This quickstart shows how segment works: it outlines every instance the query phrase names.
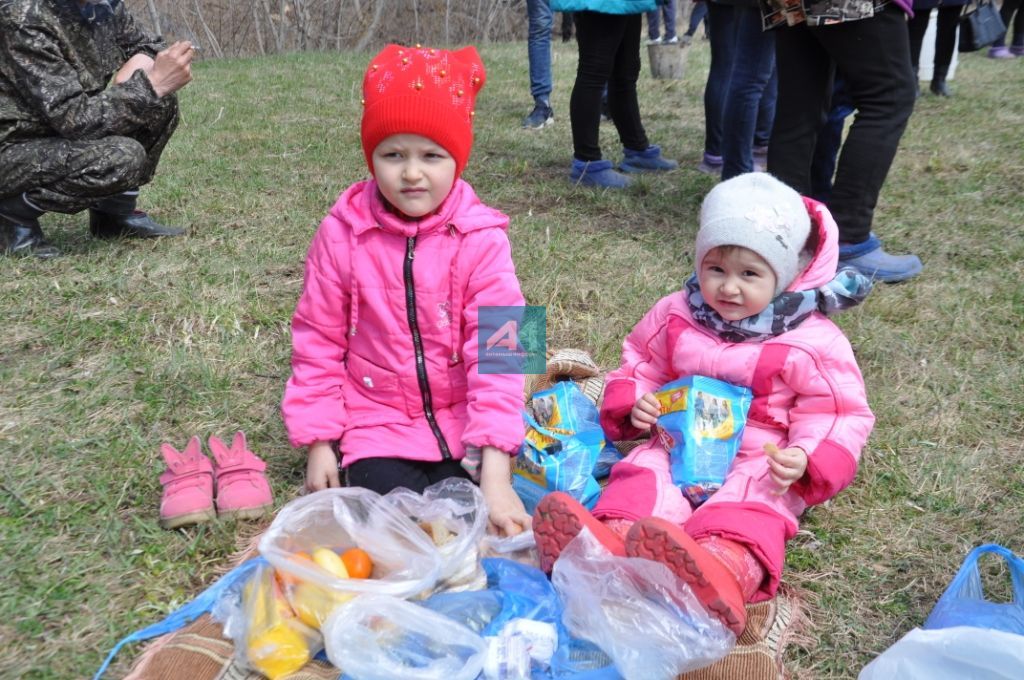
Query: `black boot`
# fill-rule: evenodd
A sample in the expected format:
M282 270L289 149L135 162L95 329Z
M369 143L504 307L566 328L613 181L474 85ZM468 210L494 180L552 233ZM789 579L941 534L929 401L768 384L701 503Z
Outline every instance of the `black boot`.
M38 221L43 212L26 203L22 195L0 200L0 252L6 255L17 255L32 256L42 259L49 259L60 255L60 251L46 241Z
M146 213L135 209L137 194L137 190L116 195L97 202L90 210L90 233L97 238L113 238L117 237L144 238L180 236L186 232L182 229L163 225L156 222Z
M948 66L944 67L936 65L934 69L933 77L930 86L930 91L937 96L946 97L951 97L952 94L947 85L946 78L948 70Z

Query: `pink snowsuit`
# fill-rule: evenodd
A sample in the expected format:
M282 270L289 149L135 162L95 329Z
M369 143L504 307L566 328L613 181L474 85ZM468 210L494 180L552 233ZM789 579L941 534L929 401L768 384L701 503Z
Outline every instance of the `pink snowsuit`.
M466 446L489 445L514 454L525 436L522 417L524 374L479 374L477 328L479 307L525 304L513 265L505 215L481 203L469 184L460 179L435 213L414 221L406 221L388 210L373 179L355 184L344 192L319 227L307 255L304 289L292 320L292 374L285 387L282 410L291 443L297 447L319 441L339 440L344 467L362 458L385 457L422 461L462 460Z
M653 515L685 526L686 533L696 539L715 534L746 545L764 565L767 577L751 600L756 602L775 596L785 557L785 542L797 533L799 517L806 507L830 499L853 481L861 452L875 422L867 402L863 381L848 340L834 323L817 311L792 330L763 341L727 342L694 319L682 290L659 300L624 341L621 367L609 374L600 418L607 435L616 440L635 438L641 432L630 424L630 413L638 398L672 380L691 375L703 375L751 388L753 397L739 451L721 489L695 511L671 479L668 454L656 437L641 445L613 467L610 480L593 512L597 518L635 520ZM823 205L805 198L813 226L819 236L819 250L787 289L793 291L815 289L835 277L838 258L838 235L835 223ZM769 441L780 448L799 447L808 453L807 473L783 495L775 495L763 447Z

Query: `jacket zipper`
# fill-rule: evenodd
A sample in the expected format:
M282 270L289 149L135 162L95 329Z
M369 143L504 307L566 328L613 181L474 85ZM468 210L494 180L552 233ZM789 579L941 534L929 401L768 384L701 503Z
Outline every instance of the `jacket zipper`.
M436 421L432 407L432 398L427 373L421 335L418 327L413 272L414 252L417 236L407 237L407 246L406 257L403 266L407 317L411 332L415 355L417 377L422 399L424 413L431 430L437 441L443 460L450 460L452 456L447 442Z

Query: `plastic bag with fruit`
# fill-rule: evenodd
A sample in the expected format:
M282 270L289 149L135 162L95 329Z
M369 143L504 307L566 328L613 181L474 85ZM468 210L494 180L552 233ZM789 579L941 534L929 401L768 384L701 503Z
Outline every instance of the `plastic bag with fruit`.
M383 497L426 533L440 552L442 563L438 582L425 596L434 592L482 589L486 587L486 576L479 564L479 549L487 524L486 504L479 488L467 479L450 478L428 487L421 495L402 487L390 492Z
M282 586L273 568L265 565L256 569L248 580L229 590L217 603L214 610L215 618L224 621L224 634L235 642L235 653L245 667L254 669L271 680L276 680L300 669L324 647L319 632L302 621L287 601Z
M411 597L433 588L441 573L442 556L430 538L398 507L375 492L359 488L335 488L317 492L291 502L282 509L260 542L259 551L276 569L286 598L301 619L309 625L319 627L334 608L361 594L384 594L402 598Z

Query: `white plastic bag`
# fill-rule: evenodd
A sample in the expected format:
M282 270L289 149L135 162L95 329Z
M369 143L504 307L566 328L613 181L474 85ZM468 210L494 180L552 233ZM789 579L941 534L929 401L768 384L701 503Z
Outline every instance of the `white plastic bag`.
M398 488L385 495L384 499L419 526L433 541L441 556L441 569L435 591L483 589L487 579L479 565L479 546L486 529L488 518L485 501L479 488L469 480L461 478L450 478L428 487L421 495L405 488Z
M653 680L674 678L681 673L704 667L726 656L735 644L735 635L707 613L687 585L662 564L639 558L614 557L585 529L565 547L554 567L551 580L565 605L564 622L571 633L596 644L611 657L617 670L627 679Z
M336 609L322 627L328 659L348 676L356 680L473 680L481 673L486 645L484 639L466 627L447 617L413 603L388 596L362 595Z
M1017 680L1024 677L1024 636L997 630L963 626L935 630L913 629L865 667L858 676L858 680L959 680L974 679L997 680Z
M273 566L285 574L343 596L365 593L385 594L397 597L408 597L433 589L441 571L442 556L428 536L396 506L375 492L360 488L331 488L299 498L283 507L259 543L259 551ZM339 578L305 559L297 559L299 553L311 553L321 546L340 552L353 546L366 550L374 565L371 579Z
M482 558L489 557L502 558L533 566L537 565L537 549L535 535L531 529L512 536L500 536L493 534L485 534L481 544L480 553Z

